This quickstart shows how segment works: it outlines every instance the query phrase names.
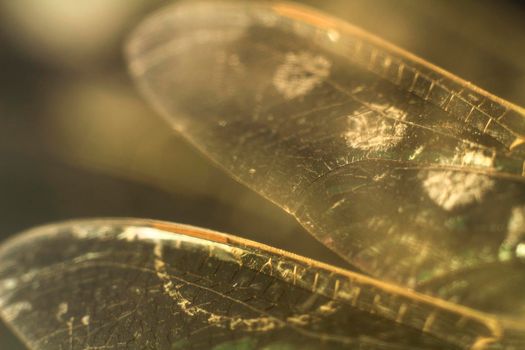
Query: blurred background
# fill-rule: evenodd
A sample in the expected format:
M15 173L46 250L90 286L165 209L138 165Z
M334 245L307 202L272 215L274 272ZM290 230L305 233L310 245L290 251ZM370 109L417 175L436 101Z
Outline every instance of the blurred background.
M172 132L141 99L127 74L122 54L122 46L127 34L148 12L174 1L156 0L0 0L0 238L4 239L21 230L48 222L82 217L119 216L154 218L201 226L235 234L339 265L345 264L311 238L285 213L229 178ZM302 2L344 18L514 103L525 105L525 7L521 1L455 0L335 0L311 1ZM0 325L0 349L16 349L24 348L5 327Z

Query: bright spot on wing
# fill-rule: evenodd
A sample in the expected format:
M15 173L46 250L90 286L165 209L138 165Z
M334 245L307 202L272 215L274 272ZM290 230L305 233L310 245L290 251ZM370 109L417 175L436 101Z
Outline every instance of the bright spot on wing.
M423 183L424 188L429 197L438 205L448 211L465 206L477 201L481 201L484 196L494 185L494 180L485 175L464 172L452 171L429 171L427 176Z
M286 54L285 60L277 69L273 78L273 84L277 90L283 95L285 99L291 99L305 95L311 91L325 79L329 76L330 72L331 64L327 59L319 55L315 55L308 52L301 52L297 53L291 52Z
M405 119L405 114L400 110L396 108L375 104L373 104L369 107L364 107L357 110L352 114L348 116L348 128L345 133L344 136L349 147L366 151L385 151L399 144L405 135L407 130L407 125L401 121Z

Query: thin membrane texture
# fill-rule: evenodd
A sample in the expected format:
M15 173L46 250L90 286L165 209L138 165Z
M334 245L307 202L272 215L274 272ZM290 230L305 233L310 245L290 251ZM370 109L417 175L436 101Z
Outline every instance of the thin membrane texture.
M4 244L0 250L0 315L20 336L31 349L268 349L372 349L381 350L422 349L459 349L487 343L506 344L499 331L499 325L481 315L458 309L451 305L386 285L378 281L232 236L188 226L144 220L100 220L76 221L41 227L24 233ZM442 319L434 319L438 308Z
M525 320L525 225L525 189L523 176L525 118L523 109L498 98L426 62L348 24L306 8L287 3L220 2L190 2L170 7L149 17L133 34L126 49L130 70L143 93L176 130L237 179L295 216L313 235L348 261L374 277L480 310L521 322Z

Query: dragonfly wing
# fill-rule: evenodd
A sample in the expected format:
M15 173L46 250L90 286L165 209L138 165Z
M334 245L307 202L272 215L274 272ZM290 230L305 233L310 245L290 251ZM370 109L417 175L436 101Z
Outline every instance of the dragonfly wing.
M373 349L380 350L461 348L480 339L493 339L496 335L488 322L478 315L458 312L453 306L441 312L450 325L464 318L463 327L445 330L442 325L427 328L427 333L417 331L437 307L438 301L425 299L415 293L387 288L380 282L282 251L228 235L189 226L144 220L124 219L100 219L68 222L40 227L19 235L3 245L0 251L0 315L20 336L31 349L256 349ZM431 334L440 332L441 341Z
M239 180L294 215L316 237L351 263L374 276L483 310L523 320L525 309L522 288L525 284L522 261L525 256L525 188L522 175L524 158L525 110L498 98L426 62L348 24L306 8L285 3L193 2L172 7L153 15L136 30L127 47L130 70L147 98L183 136Z

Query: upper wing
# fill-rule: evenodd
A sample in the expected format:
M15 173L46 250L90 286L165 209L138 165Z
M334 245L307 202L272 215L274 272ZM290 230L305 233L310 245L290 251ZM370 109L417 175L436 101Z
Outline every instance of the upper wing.
M360 349L381 350L454 349L501 340L497 324L485 316L456 306L390 286L366 277L236 237L188 226L145 220L101 220L75 221L37 228L13 238L0 248L0 315L21 337L31 349L268 349Z
M146 96L182 135L236 178L294 215L316 237L349 261L370 274L480 309L523 320L525 312L523 265L516 261L525 256L525 187L522 175L524 158L525 114L523 110L348 24L306 8L284 3L236 2L193 2L171 7L148 18L133 35L127 48L130 70Z

